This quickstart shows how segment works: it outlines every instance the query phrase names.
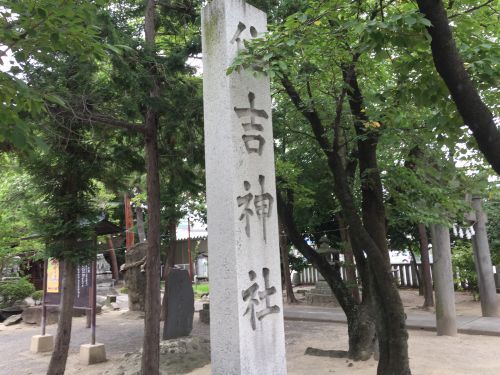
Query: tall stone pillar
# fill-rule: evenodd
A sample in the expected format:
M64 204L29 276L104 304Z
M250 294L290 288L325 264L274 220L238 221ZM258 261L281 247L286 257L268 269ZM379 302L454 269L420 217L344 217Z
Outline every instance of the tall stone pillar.
M430 226L432 239L433 263L433 278L435 287L436 311L436 326L438 335L444 335L455 336L457 332L455 301L455 297L451 259L450 237L448 228L439 224L433 224Z
M482 316L487 317L493 317L498 315L498 306L496 296L496 289L490 252L486 230L486 215L483 210L480 197L472 197L472 206L475 211L475 221L473 225L475 233L472 238L473 250L475 254L475 260L477 273L478 277Z
M208 209L210 293L211 357L213 374L286 374L286 366L279 252L279 235L277 219L270 88L269 80L265 77L256 78L250 72L242 71L226 75L227 69L244 45L243 40L254 38L266 31L266 14L240 0L213 0L206 5L202 14L203 71L207 201Z

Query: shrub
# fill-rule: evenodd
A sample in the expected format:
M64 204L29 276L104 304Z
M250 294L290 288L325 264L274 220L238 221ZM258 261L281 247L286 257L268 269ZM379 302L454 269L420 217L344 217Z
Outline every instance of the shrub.
M40 304L43 297L43 290L37 290L31 294L31 296L35 303L35 305Z
M32 294L35 290L34 286L25 278L18 278L20 279L9 280L0 282L0 307L8 307L13 306L16 302L21 301Z

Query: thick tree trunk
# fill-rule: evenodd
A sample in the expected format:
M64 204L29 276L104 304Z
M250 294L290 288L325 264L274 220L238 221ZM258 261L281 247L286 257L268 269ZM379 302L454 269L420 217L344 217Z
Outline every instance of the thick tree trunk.
M288 252L288 240L284 226L280 221L279 226L279 231L280 237L279 242L280 246L281 256L283 267L283 271L284 281L286 293L287 303L299 303L295 296L293 290L290 273L289 257Z
M145 267L146 277L145 322L141 370L142 374L153 375L159 375L159 369L160 313L161 308L160 301L160 188L158 158L158 116L153 107L149 104L146 109L145 122L145 147L147 179L148 227L148 241L147 258ZM145 14L145 36L147 52L153 56L155 45L155 26L154 22L155 10L155 0L147 0ZM150 71L152 80L150 92L150 98L159 98L159 88L155 78L155 67L151 64Z
M282 198L280 193L277 194L279 216L289 239L298 250L321 274L327 282L346 315L348 324L349 346L348 352L350 358L357 360L368 360L373 352L373 345L375 330L373 314L369 297L361 306L357 304L342 279L339 270L331 265L325 258L321 256L307 244L301 236L296 227L291 213Z
M140 244L141 243L146 241L146 237L144 225L144 215L142 207L141 208L138 204L135 209L136 215L137 228L139 240Z
M377 327L380 355L378 374L410 374L408 357L407 342L408 336L405 325L405 314L398 290L394 284L391 273L386 235L385 214L382 185L378 167L376 151L378 140L378 130L368 130L364 125L369 120L363 107L363 97L358 84L355 63L358 57L354 56L353 65L343 71L344 82L351 87L348 91L350 109L355 119L354 124L358 139L358 156L361 182L363 227L357 214L352 195L349 190L348 180L343 167L338 137L339 132L337 127L334 149L329 159L335 178L335 190L344 212L354 246L359 249L363 249L367 252L372 291L377 313Z
M432 38L431 47L434 63L437 71L446 84L457 107L465 123L471 130L478 144L480 150L496 172L500 175L500 132L495 124L492 112L484 103L466 70L453 38L445 8L441 0L417 0L420 11L433 24L427 29Z
M353 248L362 249L366 252L370 271L371 289L375 301L377 322L377 327L380 355L378 370L378 375L404 375L411 374L409 365L407 340L408 336L405 323L405 314L401 300L391 274L389 262L375 242L364 228L361 220L357 213L353 198L348 188L348 182L342 167L341 160L334 151L329 159L334 174L336 195L341 203L345 219L349 227Z
M72 325L73 307L75 296L76 265L72 262L68 260L65 260L62 282L62 287L59 318L53 353L52 354L47 372L47 375L60 375L64 374L66 365L70 342Z
M433 289L432 283L430 261L429 257L428 240L426 229L424 224L420 223L416 226L418 227L419 238L421 257L422 275L423 281L424 299L424 303L423 307L430 307L434 306Z

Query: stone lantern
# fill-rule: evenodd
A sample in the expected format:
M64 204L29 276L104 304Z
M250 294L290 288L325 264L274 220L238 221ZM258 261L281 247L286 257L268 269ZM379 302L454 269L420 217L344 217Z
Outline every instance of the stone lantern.
M308 304L313 305L334 306L338 306L338 303L330 288L328 284L321 274L318 271L318 279L316 283L315 288L306 293L306 300ZM338 257L339 251L329 246L329 241L326 235L323 235L318 242L317 253L321 256L326 258L331 264L332 256L334 259L334 261L338 261Z

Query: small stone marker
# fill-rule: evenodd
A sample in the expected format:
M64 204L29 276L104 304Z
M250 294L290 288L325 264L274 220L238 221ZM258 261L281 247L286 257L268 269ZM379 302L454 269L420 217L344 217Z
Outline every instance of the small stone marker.
M168 274L166 284L168 296L167 315L167 319L164 325L164 335L165 339L172 339L189 335L192 329L194 312L194 295L188 271L179 269L171 269Z
M244 41L262 35L267 29L266 14L240 0L213 0L204 7L202 14L202 27L206 171L209 239L211 354L213 374L286 374L286 366L277 216L270 88L269 79L265 77L255 78L251 72L244 71L225 74L239 50L245 48Z

